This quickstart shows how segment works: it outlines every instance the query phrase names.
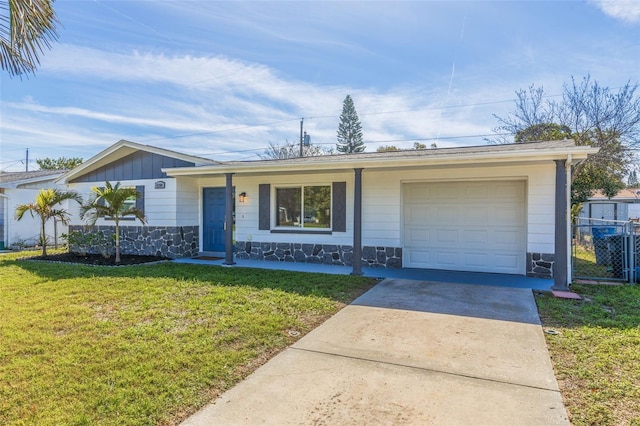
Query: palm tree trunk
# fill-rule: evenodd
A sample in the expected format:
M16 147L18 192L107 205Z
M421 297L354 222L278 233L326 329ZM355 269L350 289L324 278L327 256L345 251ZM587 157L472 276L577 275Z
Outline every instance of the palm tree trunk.
M41 236L42 252L42 256L47 256L46 245L46 238L45 219L43 216L41 219Z
M115 226L115 230L116 234L115 237L115 263L119 263L121 262L120 255L120 246L119 227L119 223L116 219Z

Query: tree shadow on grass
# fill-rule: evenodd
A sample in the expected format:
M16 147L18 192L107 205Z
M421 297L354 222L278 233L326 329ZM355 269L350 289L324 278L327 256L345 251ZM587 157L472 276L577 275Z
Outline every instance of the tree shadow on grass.
M342 275L247 268L232 268L213 265L201 265L164 262L127 266L103 267L25 260L4 260L0 265L14 265L47 281L90 277L146 279L152 278L173 279L181 281L191 281L220 286L247 286L259 289L273 289L306 296L326 297L339 302L348 303L372 287L377 282L371 278Z

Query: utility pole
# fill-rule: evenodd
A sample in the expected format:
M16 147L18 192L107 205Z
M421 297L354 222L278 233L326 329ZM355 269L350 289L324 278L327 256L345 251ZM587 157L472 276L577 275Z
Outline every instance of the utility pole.
M300 125L300 157L303 157L303 122L304 118L301 118Z
M27 147L26 152L26 159L25 164L26 170L24 171L28 172L29 170L29 150Z

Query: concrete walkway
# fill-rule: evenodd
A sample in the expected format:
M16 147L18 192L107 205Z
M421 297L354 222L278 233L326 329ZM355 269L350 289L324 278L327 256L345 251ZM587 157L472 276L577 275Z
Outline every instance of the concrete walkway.
M530 277L519 275L441 270L409 268L374 268L366 266L362 268L364 276L382 279L388 278L457 283L486 285L516 288L523 288L550 291L554 283L552 279ZM347 266L292 262L263 261L244 259L233 259L236 263L231 266L225 266L223 259L213 260L206 260L195 258L180 258L172 261L178 263L184 263L222 266L230 268L251 268L281 270L318 273L349 275L352 271L352 266Z
M278 425L380 425L403 424L456 425L538 425L569 424L552 368L531 290L395 279L386 279L286 350L275 357L217 400L184 422L184 426L269 424Z

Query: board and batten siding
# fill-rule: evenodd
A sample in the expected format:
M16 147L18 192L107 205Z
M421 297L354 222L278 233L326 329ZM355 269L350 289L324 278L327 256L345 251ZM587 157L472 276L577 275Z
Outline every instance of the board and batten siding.
M185 167L194 167L194 163L154 153L141 151L137 151L121 158L103 165L72 180L71 183L110 181L125 181L155 179L162 179L167 177L166 173L162 172L162 168Z

